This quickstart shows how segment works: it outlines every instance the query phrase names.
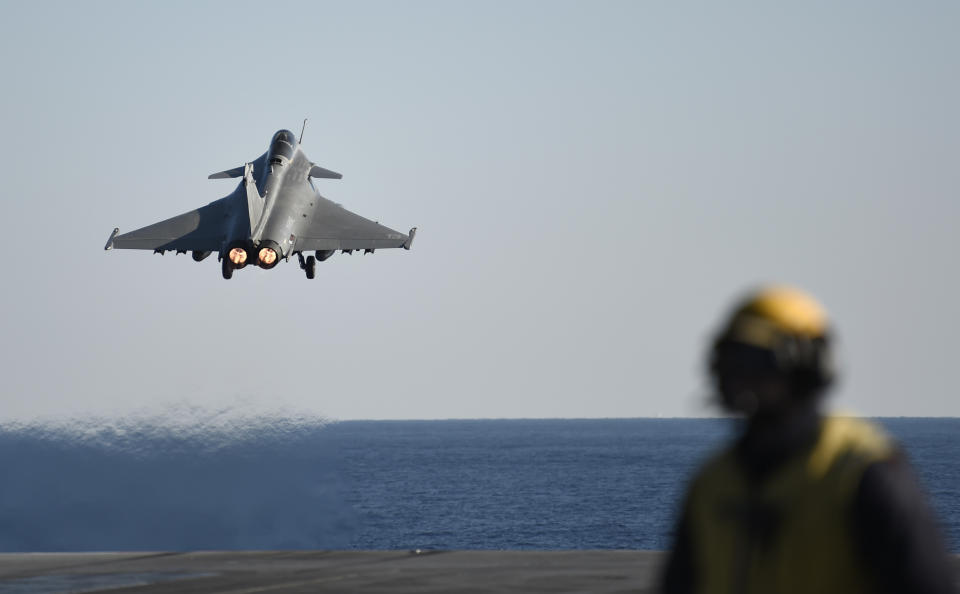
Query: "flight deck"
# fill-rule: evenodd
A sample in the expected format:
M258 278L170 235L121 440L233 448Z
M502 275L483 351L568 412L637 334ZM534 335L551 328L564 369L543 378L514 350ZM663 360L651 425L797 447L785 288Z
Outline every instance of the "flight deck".
M594 593L651 592L663 553L634 551L273 551L263 552L111 553L32 553L0 554L0 593L25 593L96 592L152 594L169 593L334 593L356 592L375 593L590 592Z

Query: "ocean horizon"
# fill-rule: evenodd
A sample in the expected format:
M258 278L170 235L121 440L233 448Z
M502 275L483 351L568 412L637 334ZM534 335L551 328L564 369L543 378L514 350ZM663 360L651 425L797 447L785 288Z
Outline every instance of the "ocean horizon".
M71 551L329 549L624 549L661 550L669 548L675 515L688 479L703 459L733 435L736 421L723 417L677 418L365 420L332 421L315 417L206 415L188 419L160 415L155 417L70 419L0 423L0 467L5 469L5 488L0 491L0 552ZM960 553L960 419L950 417L880 417L874 419L903 444L938 515L949 550Z

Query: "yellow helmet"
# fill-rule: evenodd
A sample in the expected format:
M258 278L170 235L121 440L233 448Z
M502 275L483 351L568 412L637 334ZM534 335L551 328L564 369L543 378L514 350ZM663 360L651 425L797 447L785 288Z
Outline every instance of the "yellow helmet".
M731 346L741 346L755 352L768 353L770 363L776 371L789 374L804 388L815 390L825 387L832 381L834 375L830 349L830 324L825 309L810 295L798 289L785 286L769 286L750 293L736 306L714 341L711 356L711 372L715 376L723 372L719 359L721 349Z

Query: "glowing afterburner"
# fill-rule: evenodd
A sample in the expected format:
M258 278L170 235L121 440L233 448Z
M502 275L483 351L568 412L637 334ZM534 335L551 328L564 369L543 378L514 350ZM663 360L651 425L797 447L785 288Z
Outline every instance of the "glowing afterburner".
M272 268L277 262L278 257L276 252L274 249L267 247L259 249L258 258L260 266L264 268Z
M228 257L231 263L239 267L245 265L248 258L246 250L239 247L237 247L230 250Z

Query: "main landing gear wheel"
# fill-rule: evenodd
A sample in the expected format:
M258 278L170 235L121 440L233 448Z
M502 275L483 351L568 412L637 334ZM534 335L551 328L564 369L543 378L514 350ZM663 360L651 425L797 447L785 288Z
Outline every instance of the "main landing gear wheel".
M316 258L311 255L306 258L304 267L307 279L312 279L315 277L316 263Z
M222 274L224 279L231 279L234 270L232 265L228 258L224 258L222 261Z

